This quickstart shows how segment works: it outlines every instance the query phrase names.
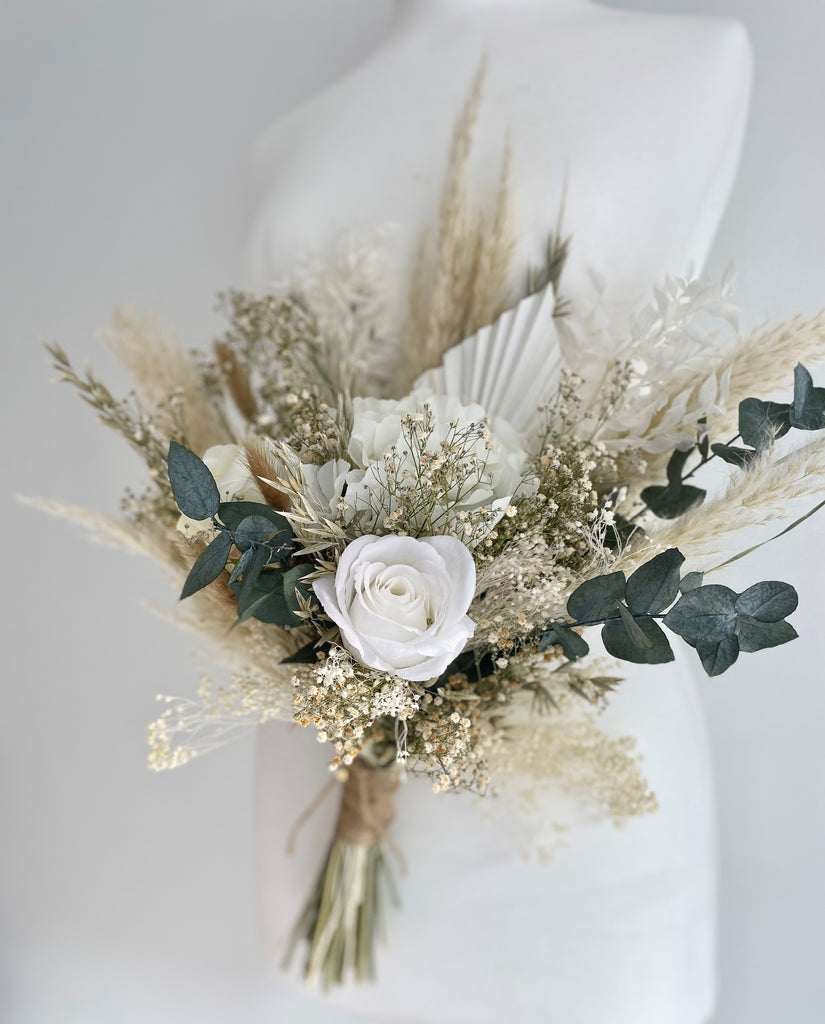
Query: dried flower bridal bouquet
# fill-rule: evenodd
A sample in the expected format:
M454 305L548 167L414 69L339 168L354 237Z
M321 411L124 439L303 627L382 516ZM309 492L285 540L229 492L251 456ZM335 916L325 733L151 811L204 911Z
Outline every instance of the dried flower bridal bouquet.
M409 312L394 324L384 312L377 237L348 236L304 274L272 294L227 293L222 300L230 325L209 353L186 353L149 318L119 310L105 340L135 380L136 396L116 400L94 374L79 375L59 348L51 349L59 375L142 455L150 473L146 490L127 493L119 521L50 505L164 564L182 584L179 622L210 638L232 677L227 687L204 681L196 699L170 698L150 731L150 765L157 770L180 766L244 726L277 718L297 721L330 747L330 767L341 784L341 812L319 878L293 934L309 981L324 987L373 974L377 923L392 880L387 840L400 773L427 775L434 790L494 793L501 764L583 791L618 820L655 809L629 742L601 734L596 713L621 681L621 662L654 667L674 659L674 646L689 646L709 676L719 675L743 655L792 641L797 594L788 582L758 581L739 594L725 585L721 572L741 531L785 519L797 500L819 507L825 469L825 394L805 367L825 352L825 317L801 318L738 335L730 281L668 279L630 321L594 316L565 297L564 268L570 240L554 230L543 268L513 273L507 155L493 208L474 216L464 179L477 90L459 120L434 243L423 247L410 288ZM725 469L727 480L711 494L701 477L709 462ZM597 631L606 656L590 653Z

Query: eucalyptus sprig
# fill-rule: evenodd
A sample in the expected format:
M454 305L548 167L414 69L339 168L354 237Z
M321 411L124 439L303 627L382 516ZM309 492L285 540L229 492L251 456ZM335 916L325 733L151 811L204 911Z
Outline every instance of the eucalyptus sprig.
M181 599L188 597L214 582L233 560L233 549L238 551L227 582L237 597L237 625L250 618L285 627L301 625L312 592L304 580L315 568L306 562L290 564L295 545L292 529L286 518L266 504L246 501L222 502L217 484L209 469L195 453L172 441L167 458L169 480L177 506L184 515L196 521L210 520L217 534L193 564L182 589Z
M647 509L659 518L670 519L677 518L705 499L706 490L684 483L714 458L746 470L756 457L769 449L777 438L781 438L793 428L806 431L825 430L825 388L815 387L810 372L800 362L794 370L794 395L791 403L779 403L753 398L745 398L738 406L738 435L724 443L711 443L707 431L703 429L697 444L683 450L677 448L670 457L666 471L668 484L646 487L640 496ZM684 473L687 462L694 452L699 452L700 462ZM749 447L736 446L735 442L740 439Z
M576 630L582 627L601 625L604 648L616 659L639 664L662 664L675 660L671 644L659 621L695 649L709 677L724 673L738 658L740 652L753 652L785 643L798 637L796 631L785 619L797 608L798 596L791 584L763 580L739 594L724 585L704 585L702 573L694 572L679 576L684 557L677 548L668 549L642 565L628 579L621 570L584 581L569 597L566 609L571 620L555 619L540 636L538 651L559 645L566 660L574 661L589 654L589 644Z

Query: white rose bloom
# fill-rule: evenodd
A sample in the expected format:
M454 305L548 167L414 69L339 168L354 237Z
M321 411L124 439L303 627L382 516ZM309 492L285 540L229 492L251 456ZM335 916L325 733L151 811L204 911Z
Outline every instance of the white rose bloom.
M249 501L259 503L266 503L263 495L248 468L243 450L240 446L231 444L210 447L202 456L202 460L210 471L218 486L222 502L235 501ZM178 521L177 528L183 535L191 538L199 535L216 533L210 519L197 521L181 515Z
M490 527L504 514L521 482L523 470L527 457L521 436L505 421L498 418L488 418L483 408L476 404L463 405L458 398L415 392L398 401L356 397L353 404L353 423L348 453L357 468L348 473L345 498L352 511L351 515L359 517L362 528L375 529L382 527L386 513L392 511L394 504L387 493L384 457L393 446L397 449L397 471L410 470L410 487L416 486L412 454L402 431L402 418L420 412L426 403L430 407L434 429L427 443L428 450L436 451L451 436L485 420L489 428L489 439L475 438L466 446L465 453L468 458L474 455L484 464L484 470L477 482L461 495L451 495L450 505L453 512L490 508L497 514Z
M339 626L344 647L362 664L413 681L425 681L439 676L461 651L474 632L475 624L466 614L475 592L475 566L468 548L454 537L438 536L419 539L389 535L381 537L366 534L344 548L337 571L314 581L314 591L327 615Z

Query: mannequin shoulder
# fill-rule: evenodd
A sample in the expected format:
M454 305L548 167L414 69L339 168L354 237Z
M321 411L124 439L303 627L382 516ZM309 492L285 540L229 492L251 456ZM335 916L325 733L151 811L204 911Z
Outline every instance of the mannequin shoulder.
M748 32L742 23L733 19L719 18L662 16L658 21L657 35L661 37L663 50L671 54L682 54L682 63L693 67L696 74L712 72L715 80L743 81L750 85L753 69L753 52Z
M638 105L639 113L645 112L656 123L671 119L681 121L690 135L693 125L730 125L733 132L744 124L749 104L753 72L753 54L747 30L739 21L725 18L639 13L600 8L589 22L589 47L581 40L581 52L593 67L599 99L598 107L607 111L618 105Z
M614 82L621 75L627 85L657 77L666 91L705 93L715 89L723 102L731 93L748 95L754 61L748 33L742 23L728 18L651 14L591 6L578 19L562 20L550 10L528 22L499 8L482 17L467 15L448 32L443 22L427 25L408 35L392 33L360 64L269 125L257 139L253 155L257 173L266 181L273 167L300 140L305 143L308 131L326 132L341 120L356 121L391 112L400 113L415 95L423 107L438 100L438 105L457 111L483 55L487 57L489 85L493 94L499 89L523 94L533 82L541 94L543 82L566 81L581 89L581 70L600 92L610 75Z

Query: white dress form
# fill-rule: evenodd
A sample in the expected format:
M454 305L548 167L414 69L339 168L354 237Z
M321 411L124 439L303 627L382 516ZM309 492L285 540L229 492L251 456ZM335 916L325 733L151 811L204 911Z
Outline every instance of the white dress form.
M575 235L566 283L575 289L588 265L605 275L616 294L645 292L664 272L678 273L703 264L732 186L743 137L750 90L751 58L746 36L740 24L724 20L620 12L583 0L400 0L395 29L367 61L333 86L270 126L256 146L256 169L269 194L254 226L250 255L250 275L257 286L288 269L309 249L323 247L336 232L359 223L398 225L400 259L410 258L421 226L433 220L444 175L451 130L484 53L489 60L472 166L479 186L495 187L504 140L508 133L514 150L518 239L515 266L539 263L568 178L566 225Z
M309 249L321 250L339 230L360 224L398 224L398 275L411 256L419 231L436 210L452 125L483 53L488 54L488 69L473 159L481 184L494 185L506 132L512 141L518 238L515 267L538 263L557 214L565 169L569 180L566 225L575 238L565 283L569 294L584 290L588 265L606 275L613 294L641 296L666 273L702 266L732 185L745 123L750 81L750 52L742 29L730 22L618 12L581 0L407 0L387 40L360 68L268 129L258 148L259 169L272 188L254 228L250 269L256 287L290 270ZM381 951L378 985L333 993L322 1006L307 996L306 1021L334 1022L338 1006L358 1012L357 1019L432 1024L563 1021L567 1024L701 1024L712 1011L715 981L715 838L713 792L704 723L687 657L673 665L629 671L604 721L613 732L637 736L647 778L659 797L660 811L619 831L603 822L577 828L550 866L520 860L520 838L500 822L485 822L472 797L435 798L421 779L402 787L393 835L410 865L402 884L403 911L388 916L389 945ZM258 750L259 863L264 941L275 964L329 839L336 808L331 799L302 830L295 856L285 854L286 830L324 785L329 752L307 732L277 724L261 729Z

